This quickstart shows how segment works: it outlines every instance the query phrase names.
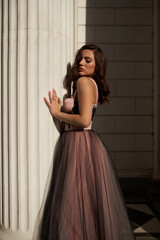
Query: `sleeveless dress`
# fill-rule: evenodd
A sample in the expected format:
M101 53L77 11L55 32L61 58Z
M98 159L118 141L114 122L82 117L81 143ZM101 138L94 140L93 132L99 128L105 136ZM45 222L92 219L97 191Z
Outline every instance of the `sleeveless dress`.
M65 130L58 140L54 155L53 167L50 181L50 185L47 191L47 196L41 209L41 214L39 214L40 222L33 238L39 240L131 240L135 239L132 227L129 221L127 210L122 193L116 171L108 151L105 145L95 131L91 130L92 122L88 128L81 129L75 126L65 124ZM73 105L74 103L73 109L68 103L68 107L64 104L64 110L72 114L78 114L79 112L76 94L74 94ZM95 84L97 95L97 102L93 106L92 121L96 110L98 99L98 89L95 81L91 79Z

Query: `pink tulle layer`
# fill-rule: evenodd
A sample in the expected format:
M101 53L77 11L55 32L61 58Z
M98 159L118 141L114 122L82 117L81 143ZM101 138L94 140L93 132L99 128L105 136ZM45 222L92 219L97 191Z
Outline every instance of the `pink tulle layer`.
M103 142L95 132L91 130L81 131L65 131L58 141L55 152L51 179L44 205L41 209L41 217L39 227L35 232L34 239L43 240L130 240L135 239L129 220L125 204L115 169L111 158Z

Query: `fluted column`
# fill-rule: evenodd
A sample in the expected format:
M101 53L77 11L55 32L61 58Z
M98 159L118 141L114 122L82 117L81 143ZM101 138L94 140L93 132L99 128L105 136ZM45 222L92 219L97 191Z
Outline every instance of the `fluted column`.
M0 172L0 239L31 239L34 223L42 200L44 188L49 168L52 160L54 147L58 135L48 111L44 103L43 98L53 86L57 91L61 98L63 94L62 88L63 78L66 72L67 63L72 61L74 46L74 24L74 0L24 0L20 1L14 0L10 1L6 0L1 0L0 18L1 24L0 38L1 42L1 56L0 60L1 84L1 102L0 106L1 118L1 138L0 151L1 151Z

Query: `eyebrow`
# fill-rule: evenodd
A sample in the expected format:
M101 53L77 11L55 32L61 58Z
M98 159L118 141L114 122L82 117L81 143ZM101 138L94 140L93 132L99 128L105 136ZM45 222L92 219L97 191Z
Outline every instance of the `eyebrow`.
M92 60L91 59L93 58L87 56L83 58L88 59Z

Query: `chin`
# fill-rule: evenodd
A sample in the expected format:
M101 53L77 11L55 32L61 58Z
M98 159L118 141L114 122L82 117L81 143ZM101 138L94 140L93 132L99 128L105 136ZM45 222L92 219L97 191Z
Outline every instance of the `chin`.
M78 75L83 76L86 74L83 72L79 72Z
M81 77L85 76L85 74L83 74L79 73L78 76Z
M87 77L93 77L93 75L91 74L80 73L78 74L81 78L82 76Z

